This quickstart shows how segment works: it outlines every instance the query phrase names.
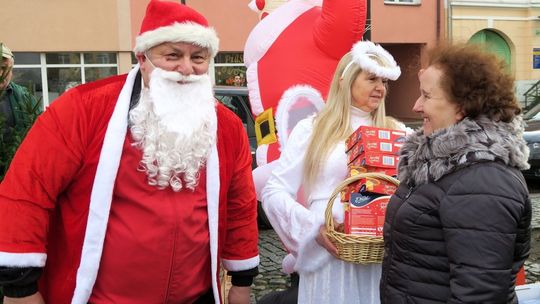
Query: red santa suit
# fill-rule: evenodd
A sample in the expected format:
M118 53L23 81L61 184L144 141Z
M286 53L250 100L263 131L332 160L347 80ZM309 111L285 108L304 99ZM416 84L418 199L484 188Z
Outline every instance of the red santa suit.
M138 67L127 75L117 76L72 89L62 96L39 118L20 147L4 180L0 186L0 266L19 267L46 267L40 283L40 291L44 296L46 303L88 303L99 269L112 201L117 186L124 181L116 178L127 133L130 99ZM217 104L217 140L206 163L206 196L211 283L216 304L220 302L219 289L219 263L232 272L255 268L259 262L257 245L256 202L251 175L251 160L248 142L241 122L234 114ZM120 280L126 279L125 273L109 274ZM132 251L133 256L144 253ZM142 290L145 286L131 286Z

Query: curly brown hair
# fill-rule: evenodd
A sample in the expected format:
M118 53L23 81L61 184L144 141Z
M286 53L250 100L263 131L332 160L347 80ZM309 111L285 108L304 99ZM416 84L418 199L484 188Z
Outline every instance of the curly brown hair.
M495 55L484 51L479 45L463 44L454 45L441 45L429 51L429 65L435 66L442 71L441 86L448 99L456 103L465 116L473 119L480 115L485 115L491 119L496 121L511 122L515 116L522 112L514 93L514 79L508 72L506 63Z

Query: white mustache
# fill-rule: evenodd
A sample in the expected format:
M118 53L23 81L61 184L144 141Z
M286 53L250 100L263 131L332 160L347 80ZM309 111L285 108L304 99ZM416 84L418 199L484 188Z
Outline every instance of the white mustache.
M190 83L197 82L201 80L207 76L205 74L201 75L193 75L195 74L185 76L178 72L172 71L167 71L159 69L161 70L157 73L161 73L163 78L171 81L185 83Z

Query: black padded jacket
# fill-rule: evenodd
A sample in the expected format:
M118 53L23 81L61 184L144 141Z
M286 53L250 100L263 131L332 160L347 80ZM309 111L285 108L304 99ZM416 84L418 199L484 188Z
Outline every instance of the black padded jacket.
M381 303L397 304L408 303L518 303L514 289L517 272L528 256L530 245L531 206L526 185L519 170L527 167L528 150L521 136L522 128L520 119L508 124L493 122L487 119L465 120L452 127L439 131L428 137L420 132L412 135L402 149L399 167L399 177L402 183L388 205L384 229L385 251L380 289Z

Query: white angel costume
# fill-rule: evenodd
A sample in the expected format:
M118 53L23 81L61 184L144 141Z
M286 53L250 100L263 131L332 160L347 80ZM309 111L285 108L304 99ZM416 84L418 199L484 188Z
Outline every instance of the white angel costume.
M330 196L337 186L346 178L348 173L347 158L344 141L337 143L320 166L316 180L310 187L306 202L298 199L297 193L302 187L305 157L313 129L313 117L299 121L288 136L286 143L281 145L282 149L280 158L272 167L272 173L261 193L263 208L274 229L290 253L283 261L283 270L287 273L298 272L300 276L298 303L349 303L372 304L379 303L379 283L381 275L381 264L356 264L345 262L334 257L315 241L321 227L325 221L325 212ZM353 60L344 68L343 75L353 63L360 65L362 69L384 78L396 80L401 72L392 56L380 46L368 41L362 41L355 44L352 49ZM371 114L351 106L350 117L351 129L355 130L362 125L373 126ZM344 211L339 196L333 204L333 216L336 222L343 222ZM381 66L374 60L374 56L385 62L386 66Z
M263 207L276 232L290 253L283 261L283 271L290 273L296 270L300 275L300 282L298 303L379 303L379 282L381 274L381 264L362 265L347 263L334 257L324 248L318 245L315 239L324 220L324 214L331 192L348 176L347 159L344 142L340 142L331 150L326 161L322 164L320 172L308 196L307 207L297 201L296 196L303 179L303 170L305 155L313 127L313 116L299 122L290 135L277 165L262 192L262 201ZM354 131L361 125L372 125L371 114L351 106L351 126ZM344 210L338 198L333 207L334 218L339 222L343 221Z

